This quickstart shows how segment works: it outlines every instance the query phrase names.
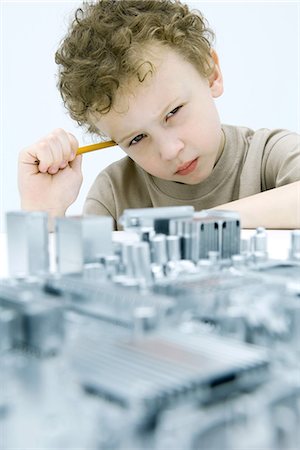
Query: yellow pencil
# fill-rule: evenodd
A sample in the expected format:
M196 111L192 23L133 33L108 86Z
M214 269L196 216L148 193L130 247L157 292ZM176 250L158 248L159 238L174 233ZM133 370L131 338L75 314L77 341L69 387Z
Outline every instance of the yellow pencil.
M106 148L108 147L118 145L113 141L103 141L105 142L101 142L94 144L83 146L78 148L76 155L77 153L77 155L93 151Z

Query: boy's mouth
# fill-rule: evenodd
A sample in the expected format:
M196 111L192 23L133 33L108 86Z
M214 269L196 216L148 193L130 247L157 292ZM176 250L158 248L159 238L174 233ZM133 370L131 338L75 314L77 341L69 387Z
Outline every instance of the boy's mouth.
M196 167L198 160L198 158L195 159L184 164L179 167L175 173L177 175L186 175L191 173Z

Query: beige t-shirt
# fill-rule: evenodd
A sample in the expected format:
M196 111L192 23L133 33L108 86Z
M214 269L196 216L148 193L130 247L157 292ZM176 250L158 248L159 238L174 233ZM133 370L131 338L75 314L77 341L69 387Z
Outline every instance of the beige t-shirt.
M115 229L121 229L118 220L124 209L131 208L160 207L164 206L193 205L196 211L210 208L300 180L300 136L293 132L278 129L274 130L262 129L255 131L245 127L222 125L225 137L225 143L223 151L211 174L202 182L196 185L191 185L170 181L162 180L147 173L128 157L122 159L110 165L99 174L90 189L84 205L84 214L112 215L115 222Z

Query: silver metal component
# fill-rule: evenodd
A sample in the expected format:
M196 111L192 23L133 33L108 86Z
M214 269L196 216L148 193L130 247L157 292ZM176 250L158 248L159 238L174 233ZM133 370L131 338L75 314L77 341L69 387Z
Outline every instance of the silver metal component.
M40 353L43 354L55 353L61 350L64 337L64 329L63 312L62 308L58 303L57 305L51 304L34 302L24 309L23 315L24 329L26 330L25 335L25 345L31 349L36 350Z
M291 240L290 255L290 259L300 261L300 230L293 230L291 233Z
M134 269L134 274L137 279L141 281L139 282L146 285L146 286L151 285L153 281L151 269L150 247L148 242L142 242L138 242L134 243L132 250L133 263Z
M43 212L23 212L9 212L6 217L7 221L8 266L9 274L13 277L27 277L33 275L46 275L49 271L48 231L48 215Z
M202 449L299 448L300 386L299 381L300 327L299 283L300 275L298 229L291 236L290 259L266 260L266 230L258 228L252 240L253 248L240 248L240 226L237 214L213 210L196 213L191 217L167 215L160 219L153 210L132 219L138 233L110 233L105 226L104 233L88 227L85 220L75 219L61 226L59 236L62 261L74 273L53 273L41 276L33 274L0 280L0 387L0 424L5 426L5 448L79 448L160 450L167 448ZM119 242L111 247L111 237ZM186 258L182 260L180 242Z
M124 268L124 272L126 276L131 277L131 278L135 276L135 272L133 258L133 251L134 243L130 242L124 242L122 245L121 255L122 263Z
M194 214L194 221L198 222L197 238L199 241L199 254L198 259L207 258L208 254L208 251L219 251L222 259L226 259L230 258L232 254L236 254L240 253L240 218L238 213L229 211L217 210L203 210Z
M247 260L245 255L243 254L239 254L237 255L232 255L231 259L233 267L239 269L244 268Z
M185 234L181 236L181 243L182 259L187 260L192 260L192 252L193 244L192 235L190 234Z
M151 257L152 263L162 266L166 264L168 260L167 253L167 248L166 235L162 234L158 234L152 237L150 244L151 244Z
M118 277L114 277L114 282L123 286L127 290L131 290L136 291L139 289L140 285L140 280L136 278L132 278L125 276L116 276Z
M111 255L113 250L112 243L112 218L101 216L85 216L81 217L73 216L73 217L56 218L56 240L57 270L61 273L70 273L81 272L85 263L89 263L98 262L101 257Z
M191 219L174 219L170 221L170 233L174 234L180 237L180 259L189 260L196 262L198 260L199 246L197 230L197 224Z
M152 227L144 227L139 230L139 236L141 241L144 241L149 242L155 233Z
M181 237L181 255L182 259L189 259L196 263L199 259L208 258L208 251L216 251L220 252L221 258L226 259L230 258L232 254L236 254L240 252L240 222L238 213L229 213L228 211L208 210L203 210L194 214L193 218L178 218L170 220L170 234L175 234Z
M300 306L299 301L294 301L296 302L291 302L287 307L287 312L289 319L289 328L290 338L293 343L293 347L296 351L297 352L294 356L295 360L295 363L297 361L300 355ZM291 358L294 350L290 350Z
M134 328L135 336L138 337L142 336L152 331L156 328L157 324L157 314L155 310L152 306L141 306L134 309Z
M14 340L17 330L18 325L19 327L18 320L18 316L16 312L11 309L0 307L0 352L4 350L12 349L14 345Z
M164 207L152 208L130 209L125 209L122 216L120 218L119 223L123 226L124 230L128 230L137 229L144 227L153 227L153 223L154 219L159 218L166 218L170 219L173 218L186 217L184 218L192 217L194 213L194 208L191 206L177 206L173 207Z
M240 244L240 252L241 254L246 256L247 258L251 253L251 240L249 239L241 239Z
M86 263L88 264L84 264L83 271L83 275L84 279L87 279L92 281L104 279L106 278L106 276L104 264L100 263Z
M158 234L153 236L150 243L151 247L151 267L153 279L156 281L165 278L165 273L166 265L168 261L167 250L167 246L166 235L162 234Z
M59 303L57 297L54 298L41 291L39 285L30 286L30 284L25 283L14 286L8 285L0 286L0 307L8 310L14 313L10 321L13 328L13 345L38 352L42 355L57 352L61 349L63 343L64 333L63 304Z
M108 337L102 337L100 347L98 339L88 336L83 340L79 340L74 347L74 365L83 385L92 387L97 394L113 398L117 402L123 400L129 410L134 408L136 404L141 406L137 418L141 424L149 415L171 406L189 404L192 398L196 398L199 405L213 402L214 392L218 392L219 398L227 398L230 391L237 393L245 388L253 388L261 383L268 370L268 358L265 350L252 347L235 341L199 333L195 335L186 334L176 330L153 333L136 340L132 339L113 340ZM147 309L140 312L141 318L139 324L143 331L143 324L152 325L153 311ZM259 378L246 376L250 373L260 373Z
M199 260L196 265L200 272L201 273L208 273L215 269L215 267L213 263L210 259L199 259Z
M217 251L209 251L208 254L208 258L211 262L213 264L218 264L218 263L220 260L220 253Z
M167 259L170 261L177 261L181 259L180 246L180 239L178 235L170 235L166 237L167 253Z
M255 259L255 261L261 261L265 259L267 259L268 255L267 248L267 233L264 227L258 227L255 232L255 233L251 238L252 249L252 253Z
M165 268L165 272L169 279L177 278L184 275L191 274L197 272L197 270L195 264L190 260L180 260L176 261L169 261L166 266Z
M104 269L105 275L107 279L111 279L116 276L119 272L120 258L118 255L106 255L108 256L103 256L100 260L104 267Z

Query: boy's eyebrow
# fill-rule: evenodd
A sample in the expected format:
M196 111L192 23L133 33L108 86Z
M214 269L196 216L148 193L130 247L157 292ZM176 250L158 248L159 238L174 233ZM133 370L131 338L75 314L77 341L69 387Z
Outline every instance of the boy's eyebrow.
M132 132L127 134L127 135L120 139L116 139L112 138L113 140L119 144L125 141L131 137L131 136L135 136L141 133L138 131L134 131ZM168 111L168 113L173 104L177 103L180 100L177 98L173 100L167 105L167 106L163 108L161 114L160 112L159 116L164 116L162 115L166 114L166 111Z
M135 131L130 133L129 134L122 138L117 140L113 139L119 144L125 141L131 137L132 136L134 136L140 133L137 131Z

